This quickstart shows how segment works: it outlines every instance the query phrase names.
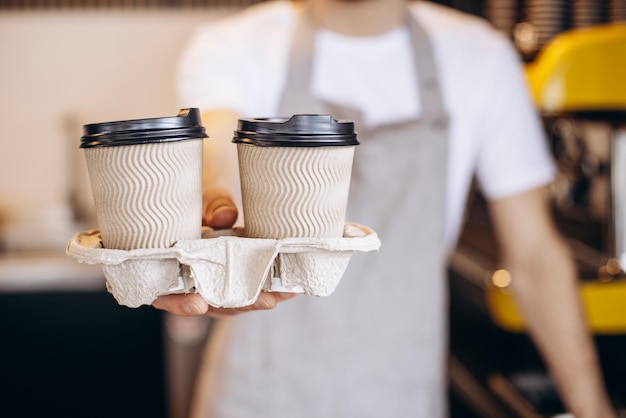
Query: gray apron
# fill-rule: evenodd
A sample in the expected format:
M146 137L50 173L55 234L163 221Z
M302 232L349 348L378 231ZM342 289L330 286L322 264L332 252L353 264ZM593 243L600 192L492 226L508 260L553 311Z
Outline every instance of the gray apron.
M194 408L194 417L229 418L332 418L403 417L436 418L446 416L445 380L446 338L446 315L444 223L448 131L447 120L430 44L424 32L406 11L413 42L419 89L423 110L418 119L367 130L359 122L359 113L323 103L310 95L312 59L315 29L304 12L295 31L287 82L284 89L279 115L288 116L298 113L330 113L336 118L355 120L361 144L356 149L347 220L370 226L380 235L382 246L379 253L355 253L336 291L327 298L298 297L282 303L275 310L249 313L218 322L210 342Z

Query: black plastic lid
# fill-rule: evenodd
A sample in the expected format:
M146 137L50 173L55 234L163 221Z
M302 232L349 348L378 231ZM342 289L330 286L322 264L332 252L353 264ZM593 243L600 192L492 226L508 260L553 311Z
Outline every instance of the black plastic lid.
M250 144L260 146L305 147L350 146L359 145L354 127L354 121L337 121L329 115L309 114L298 114L288 118L239 119L237 129L233 138L232 142Z
M196 108L188 108L180 110L177 116L173 117L152 118L98 123L84 125L80 148L104 147L153 143L177 141L191 139L207 138L205 129L202 125L200 111Z

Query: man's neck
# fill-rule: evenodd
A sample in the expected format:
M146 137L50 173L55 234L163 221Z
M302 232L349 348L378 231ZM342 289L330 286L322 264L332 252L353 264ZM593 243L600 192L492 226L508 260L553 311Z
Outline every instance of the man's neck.
M403 25L405 21L405 0L309 0L313 18L316 24L338 33L353 36L375 36L389 31Z

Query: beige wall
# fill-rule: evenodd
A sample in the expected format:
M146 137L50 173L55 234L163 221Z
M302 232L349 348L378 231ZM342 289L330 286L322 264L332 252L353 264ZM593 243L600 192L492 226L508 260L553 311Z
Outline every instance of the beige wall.
M174 88L175 67L180 51L196 25L230 13L232 9L175 11L171 10L134 10L4 12L0 14L0 222L4 232L19 224L38 225L43 228L63 224L68 216L68 194L72 185L77 183L84 203L90 205L90 196L84 196L89 184L79 180L85 175L82 157L78 148L82 124L102 121L174 115L178 109Z

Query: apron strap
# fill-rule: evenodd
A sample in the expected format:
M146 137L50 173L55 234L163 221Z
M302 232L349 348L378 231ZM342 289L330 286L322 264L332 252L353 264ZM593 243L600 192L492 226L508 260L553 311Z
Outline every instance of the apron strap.
M305 95L299 94L300 86L306 86L310 89L312 79L313 63L315 52L315 33L317 28L313 21L311 7L306 5L298 13L292 38L289 59L290 66L282 96L279 114L286 117L296 113L326 113L327 108L311 95ZM417 76L418 94L422 103L427 103L429 106L423 106L422 114L440 114L445 113L445 107L438 79L435 59L429 38L421 26L414 17L407 6L405 12L407 28L410 32L411 43Z

